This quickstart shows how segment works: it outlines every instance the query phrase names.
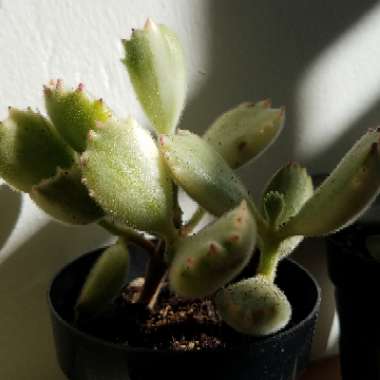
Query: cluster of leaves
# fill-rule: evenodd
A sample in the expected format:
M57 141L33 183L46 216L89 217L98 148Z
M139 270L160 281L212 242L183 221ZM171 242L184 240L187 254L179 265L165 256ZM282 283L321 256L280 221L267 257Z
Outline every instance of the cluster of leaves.
M320 187L314 191L312 181L304 168L295 163L287 164L276 172L267 185L258 208L234 170L258 157L278 136L284 124L285 112L283 108L274 109L268 100L255 103L244 103L224 113L207 129L203 137L177 129L186 98L186 72L183 51L175 34L163 25L157 25L149 20L143 29L133 31L131 39L123 42L126 54L124 61L137 96L154 129L152 133L143 128L131 116L126 120L118 119L101 100L91 100L85 93L82 84L74 91L65 90L61 81L53 82L43 90L49 119L31 109L23 111L11 108L7 119L0 125L0 175L13 187L28 194L35 203L53 217L65 223L82 224L96 222L121 237L117 243L105 251L90 273L78 300L76 310L79 317L98 312L116 295L123 283L128 266L128 242L142 245L152 254L140 301L150 303L163 278L167 277L172 290L181 297L213 296L219 313L228 324L238 331L252 335L264 335L276 332L287 324L291 316L291 307L285 295L275 284L276 269L280 260L289 255L305 236L319 236L335 231L354 221L379 192L380 184L379 130L370 130L354 146ZM178 199L178 188L182 189L199 205L199 209L188 221L184 222ZM240 282L233 281L251 259L256 244L260 255L257 272ZM195 234L190 234L205 211L215 216L216 220Z

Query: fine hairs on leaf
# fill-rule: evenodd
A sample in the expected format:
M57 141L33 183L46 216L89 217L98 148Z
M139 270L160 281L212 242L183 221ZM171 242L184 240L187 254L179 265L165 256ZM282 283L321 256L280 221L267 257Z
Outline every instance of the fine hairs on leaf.
M43 88L47 116L31 110L9 109L9 117L0 123L0 176L14 189L27 193L34 202L52 217L61 222L74 225L96 223L118 237L117 242L104 250L87 276L75 306L76 319L81 322L106 309L124 286L129 265L128 248L130 244L139 245L149 253L145 277L134 300L153 310L162 286L181 298L207 298L212 300L221 318L233 329L243 334L261 336L274 333L287 326L292 314L292 307L285 293L275 284L278 265L305 237L326 235L353 223L371 203L380 191L380 130L370 130L355 144L323 183L314 190L311 177L303 166L294 162L284 164L273 175L263 190L260 202L257 206L235 169L251 163L273 145L285 126L285 107L272 107L271 100L249 101L232 107L220 116L199 136L190 131L179 129L187 91L187 72L184 53L178 37L169 27L148 20L143 28L134 30L130 38L122 41L125 53L123 60L133 88L142 108L151 123L152 131L143 128L132 116L121 118L114 114L101 98L91 99L81 83L74 89L66 88L62 80L53 81ZM186 222L178 196L182 190L199 205ZM215 219L202 229L199 223L206 211ZM378 245L378 241L368 241L370 247ZM245 279L239 280L243 268ZM247 265L254 259L257 266Z

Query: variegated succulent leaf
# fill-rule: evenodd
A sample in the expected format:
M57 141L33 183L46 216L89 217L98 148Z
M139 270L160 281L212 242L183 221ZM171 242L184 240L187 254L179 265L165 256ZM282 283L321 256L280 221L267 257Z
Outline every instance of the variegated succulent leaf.
M146 114L158 133L170 134L174 132L180 118L185 102L187 84L184 54L180 43L174 32L164 25L156 25L150 18L142 29L134 30L130 40L123 40L126 56L123 61L126 66L136 94Z
M104 216L104 212L88 194L88 190L81 181L81 170L76 163L70 169L64 169L58 168L57 172L55 176L41 181L38 185L34 185L29 194L32 200L42 209L48 214L54 218L64 223L79 225L84 225L94 222Z
M169 278L170 286L177 295L191 298L208 296L229 282L246 266L252 255L256 240L256 226L255 221L245 201L242 201L239 206L223 215L212 224L206 227L197 234L184 239L178 244L174 258L169 271Z
M34 112L30 109L24 111L13 108L9 108L9 118L0 123L0 176L13 187L24 192L29 192L33 186L41 182L41 180L54 176L58 167L67 168L73 164L74 158L74 153L65 143L60 137L50 122L38 112Z
M117 243L106 249L97 260L89 272L79 295L75 308L77 319L85 319L91 317L104 310L104 309L120 291L126 279L129 266L129 255L127 247L120 239Z
M215 300L218 312L226 323L238 332L254 336L263 336L276 333L287 325L291 317L292 311L291 306L284 293L273 283L261 275L240 281L220 290L216 295Z
M333 232L345 227L353 222L361 215L377 196L380 190L380 155L379 148L380 130L369 130L349 151L330 175L320 186L309 200L303 206L299 212L282 227L281 234L285 236L299 235L310 236L319 236Z
M173 192L171 179L154 140L148 131L142 128L131 116L127 121L110 120L105 123L97 123L95 129L89 131L87 149L81 156L81 161L84 183L88 187L90 194L103 209L117 220L139 230L159 234L164 237L173 236L174 232L173 217Z
M200 137L188 131L179 131L176 135L165 136L161 135L159 139L160 150L175 182L181 187L196 201L206 210L212 214L219 216L238 205L242 199L247 199L248 195L246 188L237 176L220 155L204 140Z
M45 102L48 114L54 125L66 142L75 150L82 153L86 148L87 138L88 131L94 128L97 121L105 122L112 116L111 112L105 105L102 99L94 100L90 99L85 92L83 84L79 84L76 90L65 90L61 80L51 82L49 86L44 87Z
M256 158L264 152L276 139L280 133L283 127L285 119L285 112L284 108L275 109L271 108L271 104L269 100L265 100L257 103L244 103L224 113L209 127L204 136L204 138L213 148L219 152L232 168L237 168Z

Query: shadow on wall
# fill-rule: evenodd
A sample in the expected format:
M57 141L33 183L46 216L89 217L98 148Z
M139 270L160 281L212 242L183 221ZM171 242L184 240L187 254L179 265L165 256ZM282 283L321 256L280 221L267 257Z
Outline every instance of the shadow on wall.
M0 220L0 253L2 248L6 243L14 227L17 222L18 218L21 208L21 196L18 192L11 190L8 186L4 185L0 185L0 207L1 213ZM1 254L0 259L1 261Z
M378 99L365 113L357 117L341 134L335 141L333 141L327 146L313 157L310 166L317 163L323 167L328 167L332 168L339 159L341 157L347 152L355 141L359 139L368 128L378 127L380 124L380 99Z
M218 115L242 101L250 100L255 101L266 98L272 98L274 106L286 105L287 113L287 123L281 137L272 149L276 154L267 153L254 165L242 169L241 173L256 196L269 175L285 162L295 159L297 132L303 127L297 124L297 92L301 78L313 61L331 44L354 24L377 3L373 0L341 0L333 1L325 0L308 2L297 0L291 2L242 0L234 2L223 0L209 0L208 5L210 39L209 60L209 67L203 87L189 102L185 112L181 128L203 132ZM347 126L347 133L331 143L330 147L312 160L319 163L319 159L323 158L324 167L332 167L353 142L367 127L367 117L363 115L353 126ZM375 113L380 121L380 113L377 108L368 113Z
M57 272L66 263L80 254L101 246L109 235L98 226L76 227L69 227L51 221L7 258L0 266L0 296L1 304L0 327L0 341L2 348L6 347L6 356L12 360L0 360L0 379L20 379L17 368L29 369L30 379L64 379L57 367L55 357L47 304L47 290L53 273Z

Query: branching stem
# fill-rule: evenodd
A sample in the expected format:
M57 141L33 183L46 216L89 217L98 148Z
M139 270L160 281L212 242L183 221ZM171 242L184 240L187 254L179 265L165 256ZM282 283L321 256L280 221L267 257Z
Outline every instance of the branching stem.
M145 281L144 286L138 300L139 303L147 304L151 308L153 308L165 277L168 269L165 259L165 244L163 240L160 240L153 255L151 256L147 266L145 277Z

